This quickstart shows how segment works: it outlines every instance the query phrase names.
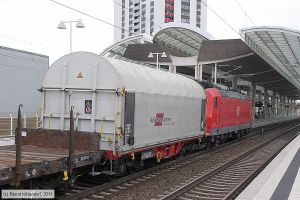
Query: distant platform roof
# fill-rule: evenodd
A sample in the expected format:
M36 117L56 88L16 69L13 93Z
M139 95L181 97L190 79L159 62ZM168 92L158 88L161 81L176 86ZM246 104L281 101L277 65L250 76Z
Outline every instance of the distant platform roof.
M200 33L196 31L198 30L193 30L189 27L181 27L167 26L159 31L152 37L142 34L134 35L124 39L110 46L100 53L100 55L110 57L116 58L124 60L129 59L123 56L128 46L134 44L149 44L154 43L158 45L154 48L163 48L166 52L170 52L174 55L185 57L188 56L194 56L198 55L202 42L206 40L211 36L206 33Z
M103 50L100 54L102 56L110 57L119 59L123 60L127 60L124 56L124 54L126 50L128 45L133 44L143 44L152 43L152 38L147 36L143 34L138 34L140 35L134 35L130 37L124 39L118 42L117 42Z
M269 64L278 72L296 87L300 90L300 32L298 31L280 27L270 27L265 26L261 27L254 27L241 30L240 34L246 44L257 54Z
M230 76L236 76L242 78L251 82L254 82L258 85L262 86L286 96L296 98L300 98L300 90L294 85L284 76L276 70L260 56L258 55L240 39L233 39L231 40L216 40L204 41L200 49L198 58L198 62L203 64L218 63L218 68L224 72L224 78L228 78Z
M156 43L158 43L168 48L178 52L179 54L183 54L187 56L194 56L198 55L202 42L208 40L210 36L207 35L207 33L200 33L195 30L189 29L191 28L177 27L172 26L170 27L166 27L155 34L153 40Z

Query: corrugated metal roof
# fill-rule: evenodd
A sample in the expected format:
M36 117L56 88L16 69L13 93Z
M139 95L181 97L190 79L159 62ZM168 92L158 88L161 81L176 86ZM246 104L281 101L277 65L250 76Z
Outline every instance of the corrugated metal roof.
M112 58L104 57L111 65L117 72L120 78L123 82L127 90L133 90L136 92L166 95L177 96L182 96L196 98L205 98L204 90L198 83L190 79L180 75L160 70L147 67L133 63L128 62Z
M103 57L89 52L75 52L62 57L52 64L45 77L43 84L43 89L54 89L58 90L62 89L83 89L87 90L100 89L116 89L120 87L125 87L126 91L133 91L148 94L155 94L195 98L205 98L204 90L200 84L190 79L180 75L156 69L117 59L107 57ZM66 77L65 82L61 75L65 65ZM76 78L79 73L83 74L83 78ZM97 80L94 86L93 79ZM96 65L97 70L94 69Z

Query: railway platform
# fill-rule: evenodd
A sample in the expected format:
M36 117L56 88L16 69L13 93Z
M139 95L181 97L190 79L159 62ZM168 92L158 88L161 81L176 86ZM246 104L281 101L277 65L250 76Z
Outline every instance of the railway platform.
M261 119L257 119L253 121L252 128L257 128L270 125L277 123L281 123L296 119L300 117L300 116L296 115L297 116L289 116L273 118Z
M250 184L236 199L239 200L260 200L264 199L277 200L283 200L287 199L292 200L300 200L300 173L299 169L300 165L300 134L295 139L280 152L275 158Z

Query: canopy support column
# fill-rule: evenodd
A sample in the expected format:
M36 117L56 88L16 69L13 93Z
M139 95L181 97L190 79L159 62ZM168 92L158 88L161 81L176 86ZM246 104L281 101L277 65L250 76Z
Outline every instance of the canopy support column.
M251 96L252 100L252 108L253 116L255 116L255 102L256 98L255 100L256 94L256 85L253 81L251 84L251 90L252 98Z
M214 66L214 84L218 83L217 82L217 63L215 63Z

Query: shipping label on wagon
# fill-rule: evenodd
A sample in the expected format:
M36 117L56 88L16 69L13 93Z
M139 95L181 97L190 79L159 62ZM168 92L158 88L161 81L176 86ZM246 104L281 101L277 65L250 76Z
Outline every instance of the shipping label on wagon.
M85 100L85 114L91 114L92 112L92 100Z
M154 116L156 117L150 117L150 122L154 124L154 126L172 125L176 124L173 121L172 123L172 118L170 117L165 116L165 114L163 113L158 113Z

